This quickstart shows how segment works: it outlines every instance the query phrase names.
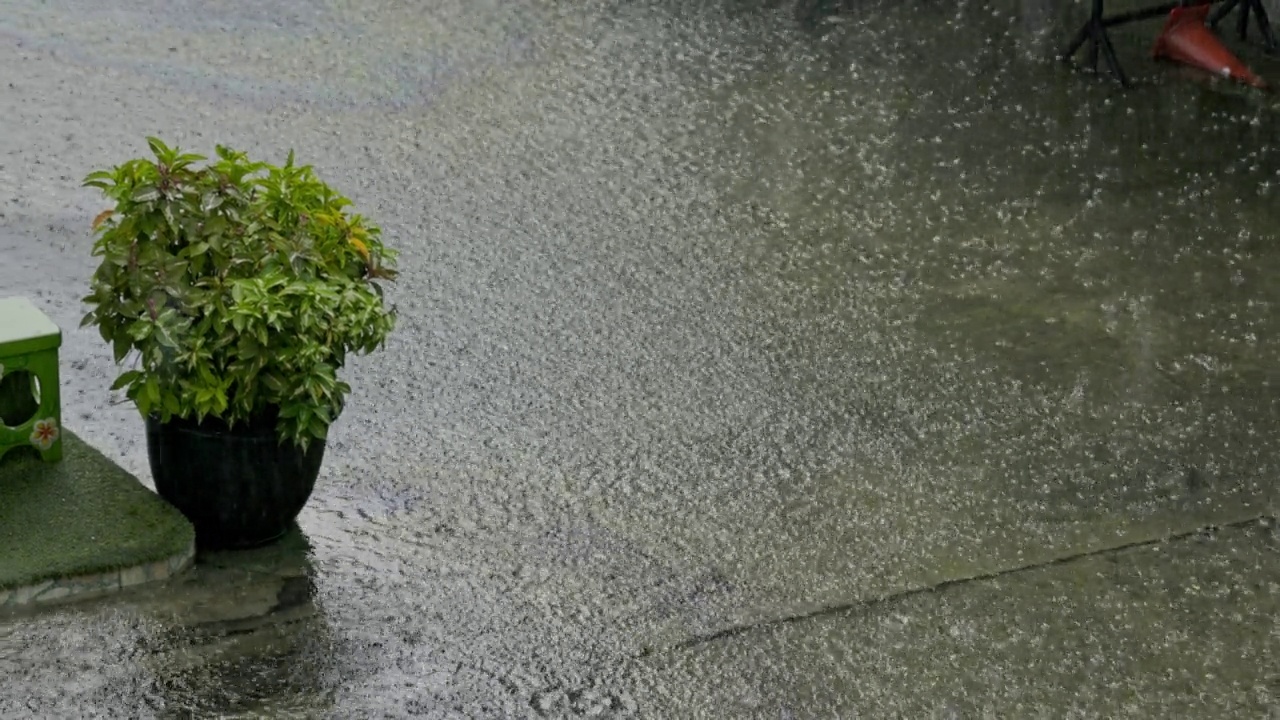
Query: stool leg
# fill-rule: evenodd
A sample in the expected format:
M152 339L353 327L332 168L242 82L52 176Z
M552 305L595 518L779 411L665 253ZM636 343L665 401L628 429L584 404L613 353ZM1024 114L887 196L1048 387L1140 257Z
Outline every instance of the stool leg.
M56 349L38 353L31 358L29 369L38 378L40 385L40 399L39 408L30 438L32 443L41 453L43 459L47 462L56 462L62 458L62 431L60 395L60 378L58 353Z

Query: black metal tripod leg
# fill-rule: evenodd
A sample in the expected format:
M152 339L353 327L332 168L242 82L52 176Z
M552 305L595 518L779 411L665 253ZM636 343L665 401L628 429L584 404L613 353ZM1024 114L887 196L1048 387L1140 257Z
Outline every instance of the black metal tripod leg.
M1208 17L1207 24L1212 28L1216 28L1219 22L1224 18L1239 4L1241 0L1227 0L1222 4Z
M1103 12L1103 0L1093 0L1090 19L1073 38L1061 56L1063 61L1069 61L1081 48L1085 42L1089 43L1087 61L1090 68L1096 72L1100 53L1105 60L1109 70L1123 86L1129 87L1130 83L1121 66L1106 31L1106 22Z
M1061 60L1068 61L1073 57L1090 37L1091 24L1086 24L1070 42L1060 56Z
M1239 8L1240 14L1237 20L1237 31L1241 40L1247 40L1249 20L1249 15L1253 14L1266 51L1270 53L1276 52L1280 47L1270 21L1269 17L1262 0L1226 0L1208 18L1207 23L1210 27L1216 30L1219 23L1232 11Z
M1060 59L1064 62L1070 62L1087 41L1089 45L1086 57L1086 64L1096 72L1099 55L1099 46L1098 39L1100 25L1090 21L1078 32L1060 55Z
M1264 47L1268 53L1274 53L1277 49L1277 40L1275 35L1267 12L1261 0L1258 0L1254 5L1254 10L1258 27L1262 36Z
M1095 40L1093 53L1096 54L1096 49L1099 44L1102 46L1103 53L1110 70L1123 87L1130 88L1130 83L1119 62L1109 37L1106 33L1104 28L1098 27L1098 36Z

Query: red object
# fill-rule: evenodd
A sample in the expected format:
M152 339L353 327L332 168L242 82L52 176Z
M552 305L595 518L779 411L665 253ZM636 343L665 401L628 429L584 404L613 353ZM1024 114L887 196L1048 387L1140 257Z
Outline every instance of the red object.
M1259 88L1266 88L1266 83L1223 46L1216 36L1205 24L1210 8L1208 4L1178 7L1172 10L1166 23L1151 52L1155 58L1166 58Z

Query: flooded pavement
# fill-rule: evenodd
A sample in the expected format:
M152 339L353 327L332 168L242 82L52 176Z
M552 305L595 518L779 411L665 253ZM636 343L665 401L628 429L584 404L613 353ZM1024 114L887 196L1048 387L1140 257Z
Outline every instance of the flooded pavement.
M936 718L1021 717L1273 717L1278 690L1275 559L1280 543L1272 528L1248 528L1090 557L1003 577L862 605L702 641L632 663L616 686L625 694L661 700L656 717L903 717Z
M0 621L0 715L517 717L582 715L794 717L1033 708L1088 680L1111 689L1077 695L1084 716L1126 708L1255 715L1276 704L1274 629L1264 626L1274 599L1275 543L1250 520L1275 513L1276 287L1280 134L1274 99L1145 62L1151 24L1116 32L1123 61L1142 84L1128 93L1042 58L1082 18L1051 3L854 3L798 16L789 2L434 3L430 11L393 2L142 2L122 10L86 0L12 0L0 22L0 289L30 295L64 327L64 418L80 435L148 483L141 422L109 396L110 354L92 331L75 330L91 265L88 222L101 208L80 177L143 152L147 133L207 153L216 141L275 159L292 147L401 247L400 328L384 352L351 363L352 403L335 429L317 491L290 544L253 554L210 557L181 582L63 611ZM1062 590L1100 558L1037 585L1037 570L964 585L966 595L909 592L1235 522L1231 542L1126 551L1095 588ZM1224 617L1170 598L1185 547L1222 573L1214 588L1261 581ZM1240 628L1254 628L1248 692L1217 692L1232 679L1205 674ZM909 682L987 661L993 671L956 676L965 690ZM936 615L960 631L895 629L896 618ZM1142 588L1142 553L1163 553L1162 586ZM1117 626L1097 664L1065 656ZM984 606L1020 627L1066 623L1002 639ZM1144 641L1169 644L1183 632L1192 650L1140 657ZM1048 612L1047 603L1087 604L1091 592L1105 601L1082 616ZM1256 70L1280 78L1280 66L1241 51ZM887 597L868 620L839 613Z

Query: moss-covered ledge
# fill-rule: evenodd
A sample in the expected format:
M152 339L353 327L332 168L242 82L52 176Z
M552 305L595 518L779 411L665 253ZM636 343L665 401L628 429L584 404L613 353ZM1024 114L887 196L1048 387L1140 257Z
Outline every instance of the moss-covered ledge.
M143 583L165 579L190 567L195 555L194 530L184 517L123 469L63 428L64 459L50 465L33 458L11 454L0 459L0 609L89 597Z

